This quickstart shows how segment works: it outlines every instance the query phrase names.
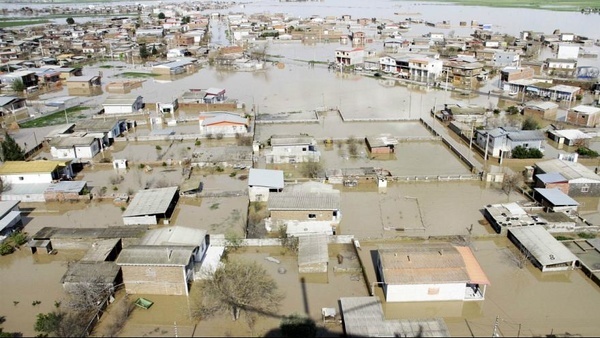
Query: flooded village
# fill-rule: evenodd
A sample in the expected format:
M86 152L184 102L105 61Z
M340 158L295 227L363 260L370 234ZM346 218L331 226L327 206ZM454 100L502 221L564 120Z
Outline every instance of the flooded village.
M600 81L598 9L592 7L497 8L439 3L377 0L367 3L357 0L285 1L269 0L244 2L0 2L0 287L0 334L14 336L534 336L596 336L600 331L596 313L600 310Z

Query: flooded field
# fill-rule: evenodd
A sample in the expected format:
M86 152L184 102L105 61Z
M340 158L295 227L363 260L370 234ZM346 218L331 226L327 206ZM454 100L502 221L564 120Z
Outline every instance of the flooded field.
M596 319L600 294L599 288L579 270L554 273L542 273L529 263L522 269L518 268L511 255L518 254L513 245L505 237L492 240L479 240L472 242L473 251L481 266L491 282L487 289L484 302L458 302L392 303L383 304L386 318L418 318L440 316L444 318L452 336L491 336L496 315L499 317L499 330L503 336L540 336L566 334L586 336L596 336L600 330L600 323ZM391 244L370 245L362 243L361 256L366 267L369 279L375 278L370 253L380 247L386 247ZM384 299L381 288L376 288L376 295Z

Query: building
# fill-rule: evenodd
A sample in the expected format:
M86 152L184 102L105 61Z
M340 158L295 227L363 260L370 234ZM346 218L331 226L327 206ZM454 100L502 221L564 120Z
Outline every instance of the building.
M568 194L569 184L567 179L559 173L546 173L542 174L535 175L535 187L549 189L556 188L560 190L565 194Z
M557 58L560 59L577 59L579 55L580 46L578 45L564 44L560 44L558 47Z
M10 87L16 81L21 81L26 89L26 90L30 90L37 89L38 83L38 77L36 76L34 71L25 70L17 71L0 75L0 82L5 85Z
M567 112L566 121L575 125L587 127L597 127L600 123L600 108L592 106L586 105L579 105L572 108Z
M142 96L136 95L109 95L102 104L104 109L104 113L108 115L138 113L144 106L143 100Z
M550 173L558 173L566 179L568 180L568 196L573 197L583 196L592 197L600 197L600 176L592 170L577 162L566 161L559 159L553 159L535 163L535 175Z
M299 237L298 248L298 261L299 273L327 273L328 269L329 256L328 247L327 235L323 234L310 234L312 235L301 236Z
M139 245L171 247L176 246L192 246L197 247L193 254L194 261L198 263L202 262L209 245L209 237L206 231L204 230L181 226L172 226L170 227L166 227L148 230L144 236L140 241Z
M389 135L379 135L377 136L369 136L365 137L365 142L370 153L375 154L390 154L395 152L395 147L398 143L398 140L394 138Z
M576 214L579 204L579 203L570 197L565 193L558 188L534 188L534 199L544 207L547 211L556 212L563 212L569 214Z
M8 115L9 114L13 114L27 108L26 107L26 99L12 96L0 96L0 116Z
M244 134L248 133L249 123L248 119L232 113L226 113L222 112L220 113L214 112L216 113L201 113L199 117L200 135L209 135L234 136L237 134Z
M113 262L109 261L79 261L69 265L67 270L61 279L62 286L68 292L74 291L91 284L97 285L93 290L105 290L107 295L112 294L116 285L121 284L122 282L121 268Z
M377 267L387 302L455 301L480 301L485 299L486 288L490 283L469 247L459 247L445 243L437 244L403 245L393 249L378 249Z
M557 116L558 108L559 107L556 103L550 102L541 102L531 102L526 104L523 111L523 116L534 117L549 120L555 121Z
M442 318L392 320L386 319L381 302L377 296L370 297L342 297L339 301L344 331L346 337L450 337L450 332L446 324Z
M505 51L495 50L492 59L492 67L507 67L509 66L514 67L519 67L520 56L518 53L511 51Z
M169 188L148 189L138 191L122 215L124 224L129 225L141 224L146 225L153 225L158 224L158 219L164 219L167 223L178 201L178 187L167 187Z
M270 192L281 192L284 187L284 172L281 170L274 170L264 169L250 168L248 178L248 189L250 202L264 202L268 201Z
M316 142L313 137L300 135L284 135L282 136L271 136L270 141L271 149L265 153L267 163L290 163L313 162L318 162L320 159L320 153L316 147Z
M585 133L577 129L563 129L559 130L548 130L548 137L552 140L556 142L560 145L575 146L583 144L587 144L587 140L592 139L592 136Z
M88 187L86 181L60 181L55 183L50 184L44 192L44 199L46 202L55 201L76 201L82 198L83 196L88 194L90 189Z
M342 65L347 66L359 65L363 63L364 59L364 52L363 48L350 47L346 47L342 46L343 47L338 47L335 51L335 58L337 63Z
M17 230L23 225L20 211L19 206L20 201L0 201L0 244L11 234L16 230Z
M89 136L84 133L76 133L73 134L56 137L49 141L51 155L55 159L91 159L101 151L101 144L97 138L93 136Z
M168 75L174 75L181 74L194 71L196 68L196 59L184 57L174 61L167 62L153 66L151 71L155 74Z
M562 212L543 212L541 207L525 207L513 202L514 203L487 205L484 209L484 216L495 231L500 234L506 235L508 229L516 227L524 227L536 225L543 226L549 232L555 233L568 232L572 232L576 230L577 223L569 216Z
M534 69L527 67L508 66L503 68L500 72L500 76L501 84L507 82L511 82L519 80L528 79L532 79L534 75Z
M568 249L540 225L534 225L534 226L514 228L508 229L508 237L536 267L542 270L542 272L573 270L578 258Z
M488 152L489 155L495 157L511 157L512 151L518 146L543 151L543 142L545 139L543 132L536 130L521 130L504 127L501 127L490 130L476 130L475 132L477 145Z
M35 161L6 161L0 168L0 177L5 184L15 185L26 184L38 184L36 183L48 184L63 178L71 178L74 176L70 161L55 161L37 160Z
M66 85L70 95L79 94L86 94L91 92L95 88L101 85L101 76L71 76L66 79Z

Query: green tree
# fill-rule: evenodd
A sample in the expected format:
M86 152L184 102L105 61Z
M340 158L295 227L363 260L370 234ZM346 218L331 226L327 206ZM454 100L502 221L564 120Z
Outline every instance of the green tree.
M542 158L543 154L539 149L535 148L528 148L520 146L516 146L512 151L512 158L520 159L535 158Z
M527 117L526 117L522 124L522 130L535 130L540 129L540 126L537 121L533 118L529 116Z
M145 44L141 44L139 48L139 54L142 59L147 59L149 57L150 53L149 53L147 48Z
M72 17L68 17L66 20L66 21L68 25L72 25L76 22L75 21Z
M22 80L20 79L15 79L11 84L11 89L16 92L23 92L26 88L26 87Z
M25 160L24 152L21 148L11 136L5 133L5 139L0 143L2 161L20 161Z
M314 320L308 317L302 316L297 314L293 314L283 318L280 324L280 328L282 336L287 337L315 337L317 333L317 328L316 324Z
M263 267L255 262L235 260L230 260L221 265L213 272L207 273L207 279L203 280L197 297L194 302L193 309L194 316L200 319L209 317L218 313L229 312L234 321L240 318L240 314L243 312L249 324L253 323L257 314L276 313L283 296L278 290L276 283Z
M506 111L507 113L512 115L515 114L519 113L519 108L515 106L511 106L506 109Z
M36 321L34 325L34 330L43 334L50 335L57 335L60 327L61 322L65 314L58 312L50 312L46 314L41 313L37 315Z
M166 18L165 14L162 12L161 11L158 15L158 19L163 20Z

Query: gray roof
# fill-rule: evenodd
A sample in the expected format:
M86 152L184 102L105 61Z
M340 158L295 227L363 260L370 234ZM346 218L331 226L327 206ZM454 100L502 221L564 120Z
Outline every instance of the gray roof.
M314 138L310 136L296 135L273 135L270 140L271 146L277 146L296 145L313 144Z
M136 245L124 248L115 262L119 265L142 265L175 266L185 266L189 263L196 248L195 246L153 246Z
M139 190L123 214L123 217L143 216L148 215L162 214L166 213L173 199L177 193L178 187L169 187L165 188Z
M547 188L535 188L534 190L555 206L578 206L579 203L557 188L545 189Z
M121 240L120 238L111 238L109 239L100 239L94 242L90 248L81 260L81 261L98 262L106 261L108 257Z
M156 67L165 68L169 68L171 69L188 65L193 63L197 61L196 59L192 58L182 58L179 60L165 63L153 66Z
M113 262L97 262L81 261L70 265L68 269L61 279L61 283L89 283L93 282L105 284L110 284L114 283L120 270L119 266Z
M306 264L325 263L329 262L328 244L327 239L327 235L323 234L315 234L313 235L307 235L299 237L298 249L298 262L299 266Z
M92 75L88 76L71 76L65 81L68 82L90 82L95 80L99 77L98 76Z
M174 226L170 227L167 227L149 230L141 240L139 244L142 245L183 246L199 246L205 239L207 232L204 230L180 226Z
M577 260L577 257L561 243L557 240L541 225L532 225L534 226L508 228L508 230L538 262L544 266L548 265L552 265L572 262Z
M8 104L10 104L14 102L25 101L25 99L17 97L7 96L0 96L0 106L4 106Z
M449 337L450 333L443 319L439 318L423 319L418 319L386 320L384 315L382 306L379 297L344 297L340 298L340 304L345 331L348 337Z
M87 181L61 181L51 184L45 191L45 193L79 193L87 186Z
M66 238L78 239L85 238L96 238L100 239L119 238L139 238L144 233L145 229L144 227L129 226L112 226L104 228L69 228L47 227L42 228L31 237L34 239L43 239Z
M543 132L539 130L520 130L522 131L514 132L509 132L507 137L512 140L515 141L532 141L545 140L545 137Z
M268 209L271 210L339 210L340 206L340 196L339 192L300 193L276 193L270 194L268 202Z
M85 120L78 120L75 124L74 131L89 131L93 132L97 131L106 132L110 131L119 121L119 120L110 119L106 120L100 119L89 119Z
M103 104L104 105L133 105L140 96L138 95L111 95L106 98Z
M570 181L578 179L587 179L593 181L600 182L600 176L596 174L591 170L583 165L577 162L566 161L559 159L554 159L546 161L538 162L535 164L539 169L545 173L550 173L555 172L559 173Z
M92 136L85 136L81 137L74 135L70 136L65 136L55 137L50 140L49 143L52 147L59 148L72 148L75 146L89 146L95 142L96 138Z
M563 176L559 173L547 173L543 174L539 174L535 176L542 182L547 183L568 182L568 180Z
M19 205L20 201L0 201L0 217L2 217L9 213L15 206Z
M284 172L281 170L277 170L261 169L251 168L249 171L248 182L248 186L266 187L276 189L280 189L284 188Z

